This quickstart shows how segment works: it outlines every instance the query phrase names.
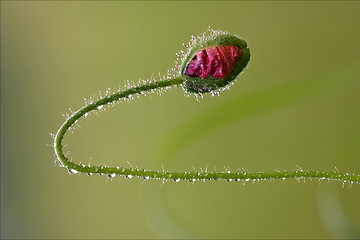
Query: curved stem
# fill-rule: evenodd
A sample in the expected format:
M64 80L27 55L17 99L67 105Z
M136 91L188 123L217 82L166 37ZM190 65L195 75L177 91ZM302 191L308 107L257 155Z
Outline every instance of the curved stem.
M241 182L277 179L314 179L325 180L323 179L352 183L360 183L360 175L336 172L314 171L302 170L267 172L239 172L241 171L232 172L228 171L224 172L181 172L155 171L142 169L132 168L101 166L93 166L73 163L64 155L63 150L62 141L67 130L79 119L87 113L93 110L97 110L102 106L124 98L130 97L131 95L140 94L156 89L174 86L180 86L183 80L179 77L175 78L151 83L134 87L106 96L88 104L81 108L70 116L62 125L55 135L55 139L53 144L56 156L60 164L68 169L70 173L75 173L80 172L90 174L105 174L111 177L118 175L122 175L130 178L134 176L146 179L152 179L173 180L177 182L181 180L195 181L200 180L217 180L224 179L230 181L243 181Z

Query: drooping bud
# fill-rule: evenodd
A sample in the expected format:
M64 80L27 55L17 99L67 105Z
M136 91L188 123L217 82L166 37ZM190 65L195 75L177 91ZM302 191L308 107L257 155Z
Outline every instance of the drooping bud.
M245 40L239 38L226 32L210 30L208 32L198 37L192 39L189 45L187 53L183 56L180 68L180 73L183 80L183 88L188 92L203 93L213 91L224 87L236 79L239 74L246 66L250 59L250 51Z

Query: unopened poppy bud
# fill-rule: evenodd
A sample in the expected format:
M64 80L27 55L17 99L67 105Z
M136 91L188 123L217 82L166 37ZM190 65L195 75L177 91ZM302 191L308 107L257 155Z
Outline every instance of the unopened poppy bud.
M217 90L218 89L224 87L234 80L245 67L250 59L250 51L245 40L239 38L226 32L210 30L201 36L193 39L188 50L183 59L180 69L181 76L183 80L183 88L189 92L203 93Z

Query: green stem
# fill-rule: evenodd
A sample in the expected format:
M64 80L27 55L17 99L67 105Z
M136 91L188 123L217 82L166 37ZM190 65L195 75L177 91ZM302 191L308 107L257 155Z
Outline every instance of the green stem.
M145 179L155 179L180 181L181 180L195 181L200 180L218 180L222 179L230 181L232 180L241 182L278 179L307 179L331 180L340 181L346 183L360 183L360 175L336 172L314 171L302 170L267 172L242 172L238 171L232 172L228 171L224 172L209 172L205 171L199 172L181 172L155 171L142 169L132 168L101 166L95 166L73 163L64 155L63 150L62 141L66 132L76 121L89 112L94 110L98 110L101 106L114 102L123 98L128 98L132 95L141 94L151 90L181 85L183 80L179 77L176 78L155 82L134 87L108 95L86 105L71 115L62 125L56 134L53 146L58 160L61 166L66 167L70 173L76 173L80 172L90 174L104 174L113 177L117 175L122 175L129 178L134 177L141 177Z

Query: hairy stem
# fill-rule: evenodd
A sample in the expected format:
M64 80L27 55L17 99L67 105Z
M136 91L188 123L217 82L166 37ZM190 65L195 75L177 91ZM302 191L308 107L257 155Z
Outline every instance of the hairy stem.
M169 180L173 180L177 182L181 180L187 180L193 182L199 180L218 180L239 181L243 182L252 181L278 179L307 179L331 180L340 181L346 183L360 183L360 175L336 172L315 171L301 170L266 172L244 172L238 171L232 172L228 171L222 172L209 172L205 171L197 172L181 172L155 171L135 168L131 168L102 166L94 166L81 164L77 164L71 161L64 155L63 150L62 141L66 132L74 123L88 112L99 109L100 107L124 98L128 98L133 95L142 94L148 91L174 86L180 86L183 80L179 77L176 78L155 82L134 87L108 95L86 105L71 115L62 125L56 134L53 146L58 160L61 166L66 167L70 173L80 173L108 175L110 178L118 175L122 175L129 178L134 177L141 177L145 179L160 179L164 181Z

